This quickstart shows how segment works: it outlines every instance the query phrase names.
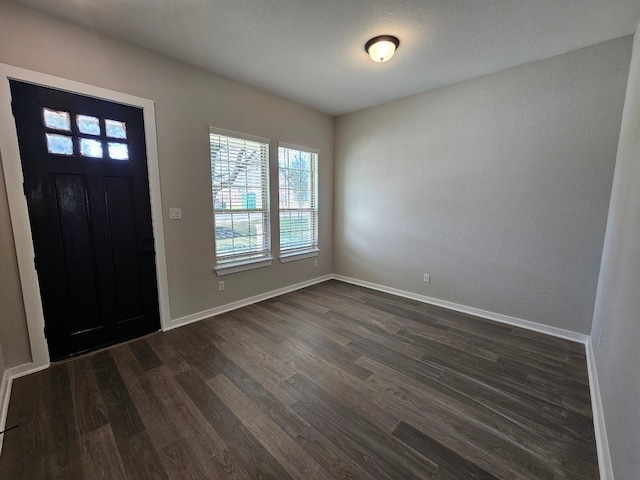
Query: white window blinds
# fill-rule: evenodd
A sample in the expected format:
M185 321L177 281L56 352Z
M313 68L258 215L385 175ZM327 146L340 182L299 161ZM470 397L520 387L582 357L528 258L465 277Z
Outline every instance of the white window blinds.
M269 140L211 128L210 133L210 141L212 192L214 212L216 258L218 263L232 262L258 259L269 255L270 247L268 187L268 160Z
M317 151L300 147L280 143L278 159L279 173L279 189L280 253L293 253L317 248L318 240L318 210L317 187L317 169L318 155Z

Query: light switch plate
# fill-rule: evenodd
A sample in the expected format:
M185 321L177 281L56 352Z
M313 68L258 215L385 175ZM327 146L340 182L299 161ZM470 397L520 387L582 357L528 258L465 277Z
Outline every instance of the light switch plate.
M169 218L173 220L182 219L182 215L181 208L170 208L169 211Z

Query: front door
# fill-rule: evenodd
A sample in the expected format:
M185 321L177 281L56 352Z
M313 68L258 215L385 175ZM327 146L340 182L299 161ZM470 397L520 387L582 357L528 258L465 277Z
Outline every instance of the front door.
M45 320L45 330L51 359L56 360L160 329L153 234L152 229L143 116L142 109L11 80L12 108L16 124L37 269Z

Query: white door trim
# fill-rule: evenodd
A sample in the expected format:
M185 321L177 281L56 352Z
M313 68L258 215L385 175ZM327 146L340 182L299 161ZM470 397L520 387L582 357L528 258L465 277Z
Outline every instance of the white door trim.
M166 258L160 188L160 180L154 102L150 100L0 63L0 150L13 232L32 356L32 369L37 370L49 365L50 361L47 343L44 334L44 318L37 275L34 262L34 249L29 220L27 204L23 189L23 177L16 129L12 112L9 79L14 79L137 107L143 109L146 143L152 219L155 242L157 279L161 326L163 329L171 324Z

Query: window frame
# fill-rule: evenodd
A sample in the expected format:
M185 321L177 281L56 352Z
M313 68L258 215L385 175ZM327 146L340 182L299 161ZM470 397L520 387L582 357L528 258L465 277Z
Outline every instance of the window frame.
M281 263L285 263L308 258L317 257L320 251L319 244L319 208L318 179L319 157L319 150L312 148L294 144L282 142L278 142L278 209L279 231L279 258ZM311 155L311 185L309 189L311 196L311 208L283 208L280 203L282 189L280 171L280 156L282 150L290 150L308 153ZM311 243L300 247L290 248L283 249L282 234L282 212L308 212L312 215L313 229Z
M271 252L270 172L269 154L270 150L270 139L248 134L213 127L209 127L209 159L212 188L211 195L213 211L214 251L216 262L214 269L218 276L224 275L271 265L273 259ZM230 209L216 208L216 195L214 191L217 185L224 188L221 184L215 181L214 176L215 167L212 147L214 143L212 136L218 136L222 139L231 139L235 141L244 141L260 143L260 160L261 208L236 208ZM249 214L262 214L263 222L263 237L264 247L259 250L251 250L243 253L222 255L218 252L219 240L216 236L216 227L220 215Z

